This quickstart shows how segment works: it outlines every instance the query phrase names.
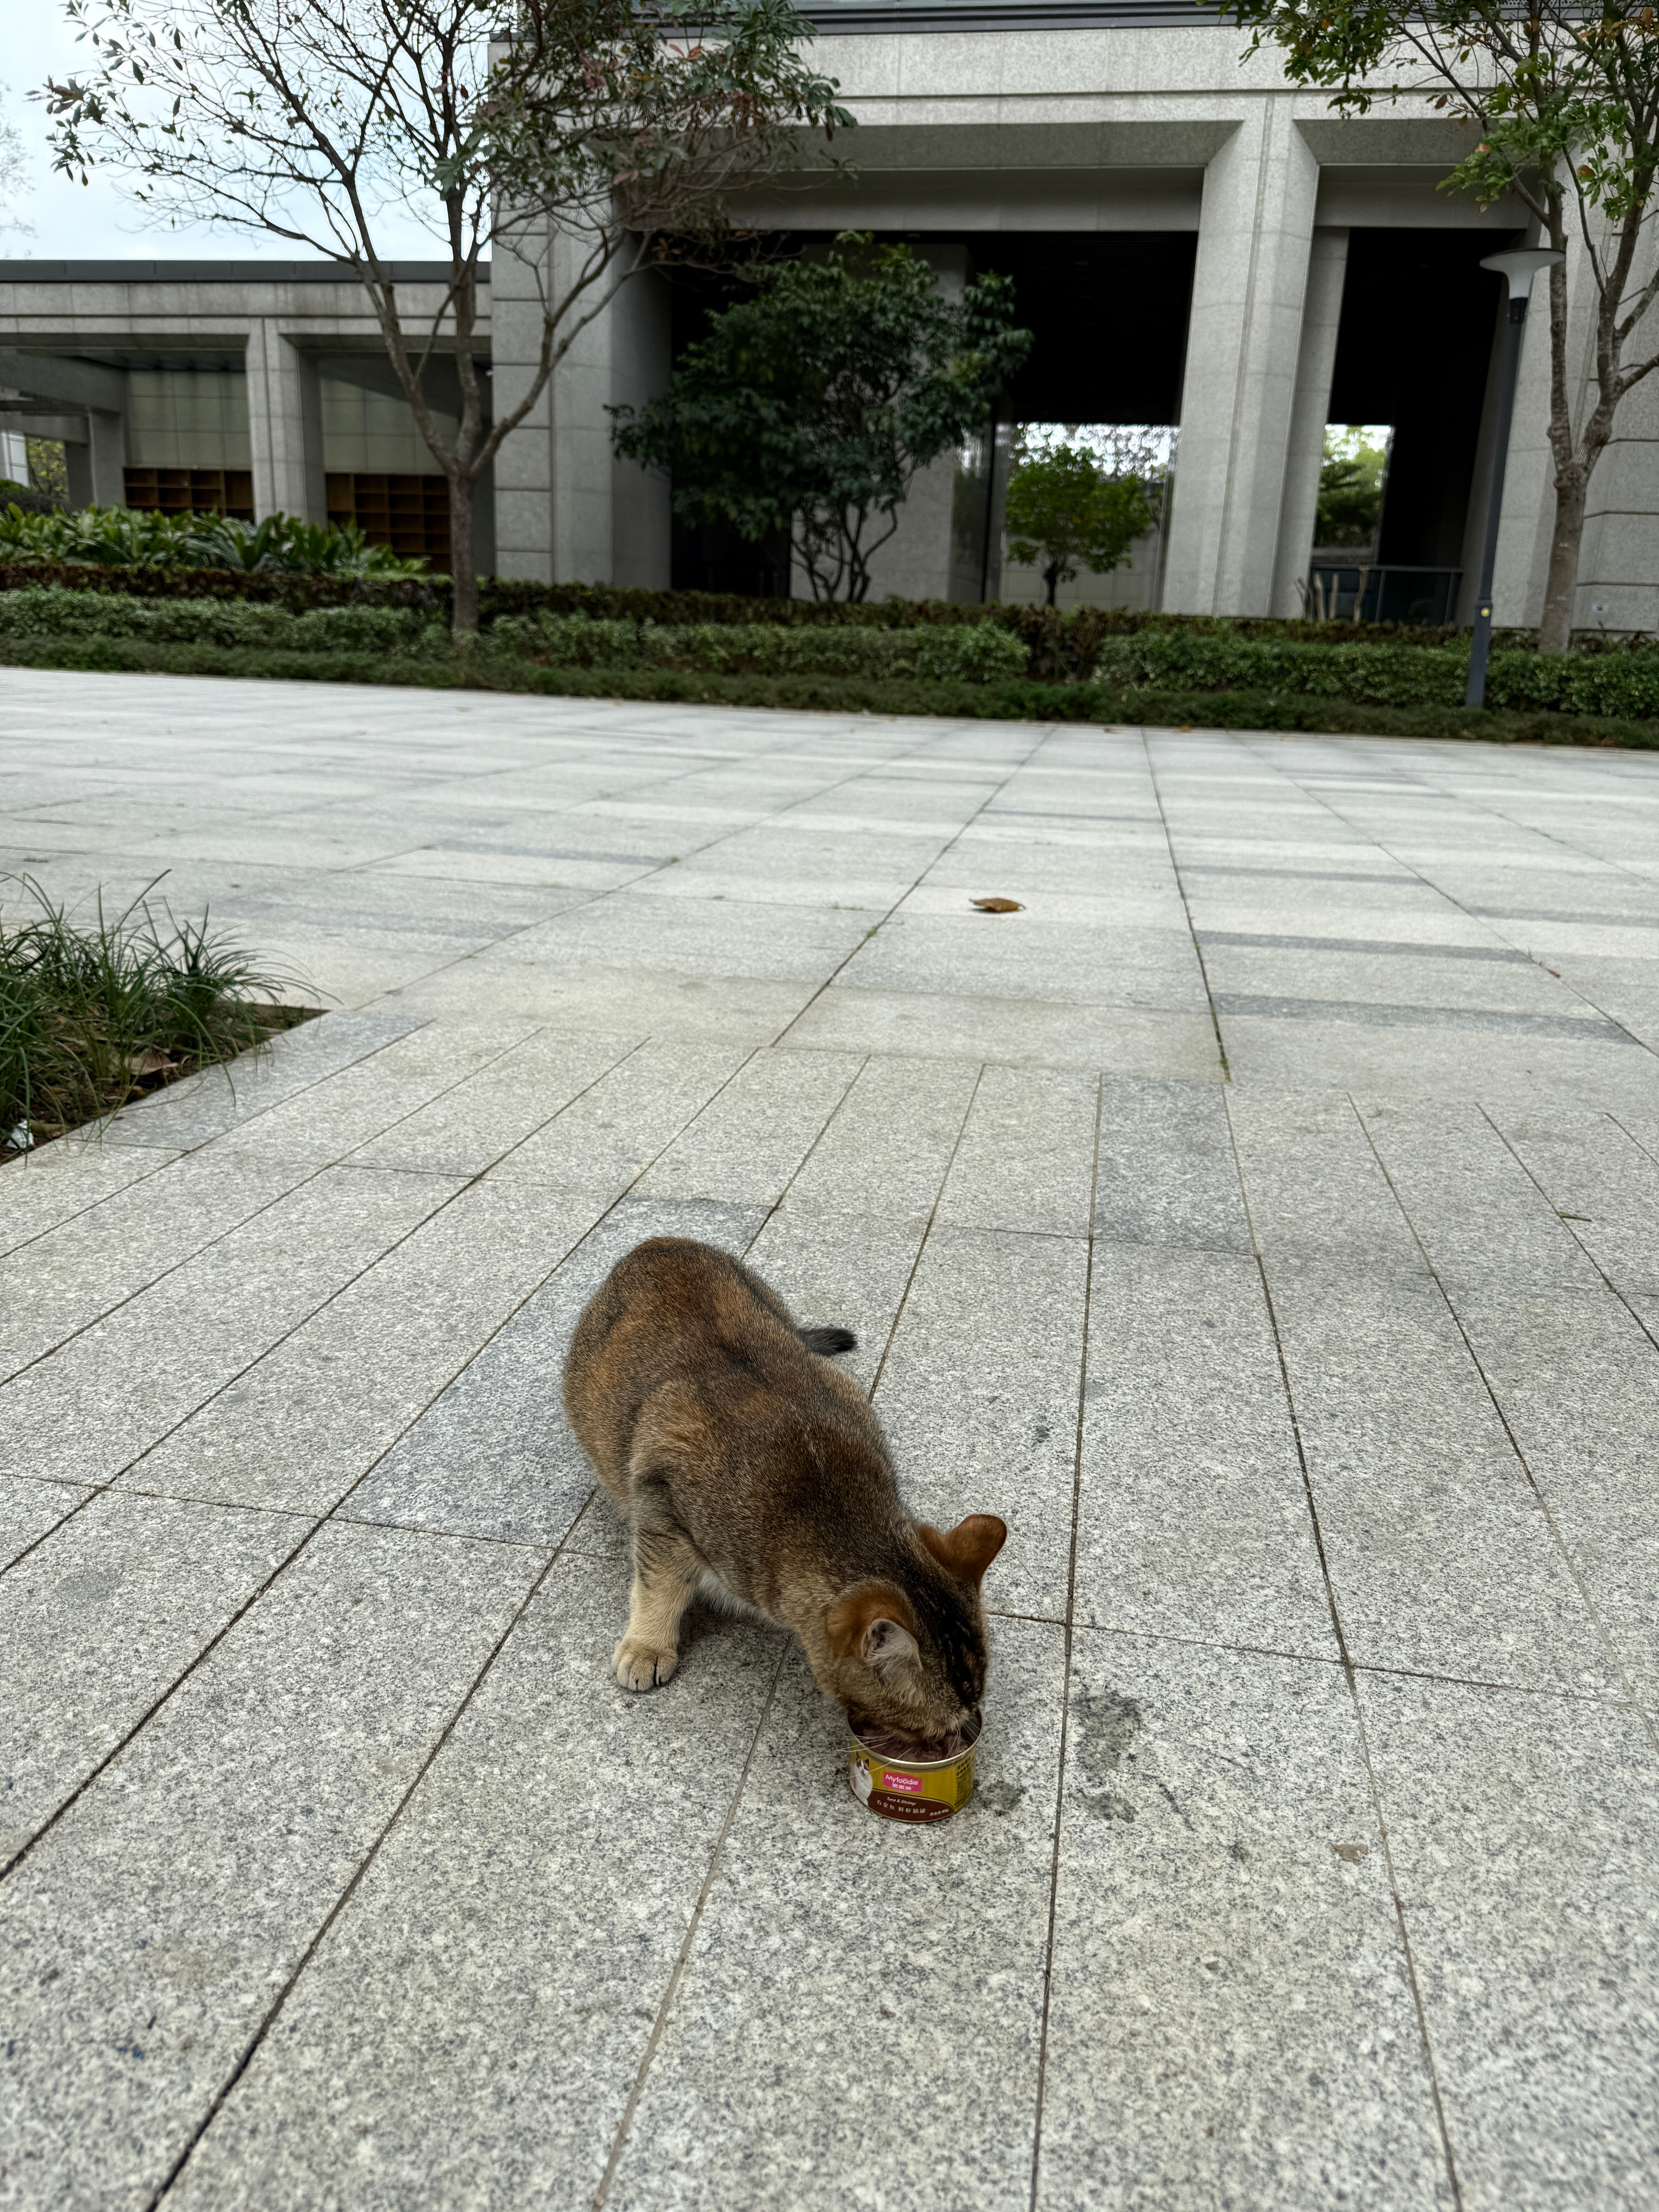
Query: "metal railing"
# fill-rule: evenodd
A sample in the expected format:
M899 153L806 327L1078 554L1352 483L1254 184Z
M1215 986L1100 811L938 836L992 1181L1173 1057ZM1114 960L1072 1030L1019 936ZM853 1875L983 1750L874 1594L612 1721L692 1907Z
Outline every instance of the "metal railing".
M1459 568L1315 562L1303 591L1308 615L1313 620L1357 623L1399 623L1436 625L1453 623L1463 571Z

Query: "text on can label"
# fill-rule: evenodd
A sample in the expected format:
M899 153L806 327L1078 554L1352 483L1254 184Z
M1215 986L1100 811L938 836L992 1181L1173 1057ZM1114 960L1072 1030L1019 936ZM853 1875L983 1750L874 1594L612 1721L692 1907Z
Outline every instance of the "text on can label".
M879 1786L887 1790L920 1794L923 1789L923 1783L919 1777L908 1774L883 1771Z

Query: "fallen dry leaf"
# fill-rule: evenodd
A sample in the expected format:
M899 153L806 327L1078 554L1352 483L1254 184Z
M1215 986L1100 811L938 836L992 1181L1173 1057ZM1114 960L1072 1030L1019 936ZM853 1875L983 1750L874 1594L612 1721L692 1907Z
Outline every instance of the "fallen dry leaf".
M969 902L975 908L984 912L1001 914L1024 910L1022 903L1005 897L981 897L973 899Z
M171 1057L164 1052L151 1048L125 1055L125 1063L129 1071L134 1077L141 1079L172 1067L174 1064Z

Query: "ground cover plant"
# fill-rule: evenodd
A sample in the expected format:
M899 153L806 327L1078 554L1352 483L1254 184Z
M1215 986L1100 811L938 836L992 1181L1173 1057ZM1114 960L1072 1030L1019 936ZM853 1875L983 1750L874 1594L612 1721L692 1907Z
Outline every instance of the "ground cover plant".
M39 501L27 507L9 485L0 485L0 560L7 562L255 573L270 571L349 576L398 577L425 573L425 561L403 559L386 547L371 545L356 524L313 524L278 513L254 524L216 514L176 516L122 507L89 507L68 512Z
M307 1018L307 1010L285 1002L296 987L202 921L179 921L152 896L161 878L118 915L108 915L100 893L89 915L75 919L31 878L9 879L16 918L0 918L0 1156L7 1157L114 1111L134 1097L205 1066L230 1060Z

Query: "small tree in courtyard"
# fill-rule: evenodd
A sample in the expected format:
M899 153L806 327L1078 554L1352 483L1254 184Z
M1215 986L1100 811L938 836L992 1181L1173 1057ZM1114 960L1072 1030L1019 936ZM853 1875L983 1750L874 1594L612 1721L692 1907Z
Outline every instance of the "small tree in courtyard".
M490 0L68 0L67 14L88 31L94 66L76 82L48 85L58 168L82 174L96 161L125 172L139 199L160 216L226 223L277 236L349 267L361 278L419 432L449 483L456 633L476 629L478 607L471 533L474 489L506 436L526 418L574 341L668 234L706 238L721 232L726 196L800 165L802 131L831 132L853 120L796 50L812 30L787 0L705 0L684 31L679 0L526 0L505 10ZM523 391L489 422L476 358L481 259L512 254L532 273L539 310L538 351ZM449 281L437 316L411 325L383 245L388 217L410 212L422 220L441 246ZM432 362L453 351L461 387L459 425L449 432L429 398ZM491 36L505 15L514 29L491 58Z
M1009 555L1017 562L1038 565L1045 582L1048 605L1054 605L1058 585L1072 580L1081 568L1094 574L1110 573L1127 561L1133 542L1156 524L1161 509L1162 484L1158 478L1107 462L1088 444L1070 439L1044 449L1018 446L1009 482L1006 509Z
M617 409L617 451L672 472L675 510L687 521L725 521L752 542L787 528L817 599L866 599L872 556L896 531L899 510L915 473L984 427L1000 389L1026 357L1032 334L1013 327L1012 286L994 274L971 281L957 303L942 297L932 267L900 244L870 252L867 236L844 233L823 258L757 264L748 272L752 295L711 318L706 337L687 350L667 391L641 410Z
M1626 394L1659 366L1659 329L1645 320L1659 295L1652 193L1659 163L1659 13L1651 6L1585 5L1577 0L1240 0L1237 20L1281 48L1291 79L1334 88L1333 106L1353 113L1413 96L1478 128L1480 142L1444 181L1489 204L1510 193L1540 225L1546 242L1564 253L1575 246L1591 289L1594 404L1575 422L1568 348L1569 270L1555 266L1549 277L1550 400L1548 436L1554 465L1555 515L1540 644L1547 653L1568 647L1589 482Z
M1374 548L1379 531L1389 454L1388 445L1369 440L1364 425L1327 425L1320 477L1314 544L1320 548Z

